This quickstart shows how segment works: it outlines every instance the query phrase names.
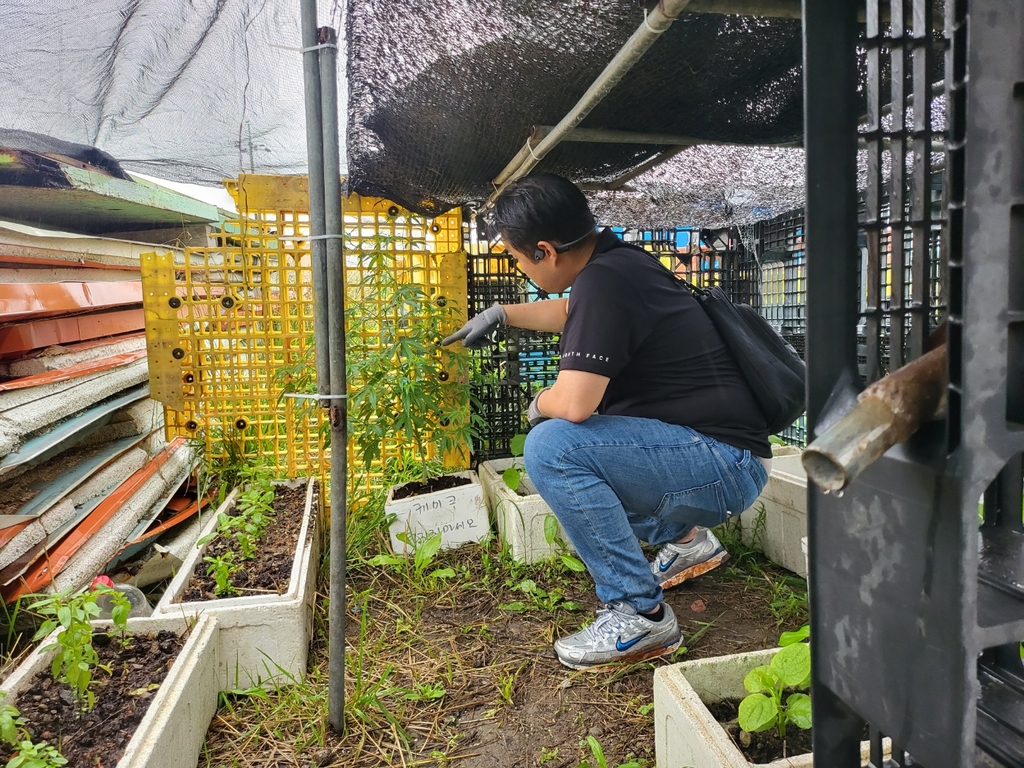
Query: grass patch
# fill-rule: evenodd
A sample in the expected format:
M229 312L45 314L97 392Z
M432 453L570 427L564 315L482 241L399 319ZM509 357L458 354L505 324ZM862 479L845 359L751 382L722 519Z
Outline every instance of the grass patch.
M366 498L349 519L345 735L333 735L327 722L326 596L318 598L308 676L301 682L271 691L251 691L226 697L211 728L199 766L345 766L349 768L456 765L465 768L489 765L571 768L606 766L654 767L653 672L663 661L580 672L561 667L550 648L554 638L580 629L598 607L589 575L573 571L559 558L533 565L514 562L496 541L431 553L429 562L391 558L382 511L383 495ZM780 628L794 629L806 621L806 587L802 580L785 574L726 530L721 534L733 557L729 564L666 594L681 623L685 649L675 661L773 646ZM327 584L326 561L320 583Z

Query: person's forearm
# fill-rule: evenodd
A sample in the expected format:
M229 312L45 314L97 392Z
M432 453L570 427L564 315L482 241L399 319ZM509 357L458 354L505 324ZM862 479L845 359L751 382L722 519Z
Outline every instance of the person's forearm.
M568 299L562 298L519 304L508 304L502 305L507 315L507 325L519 328L545 332L559 333L563 330L567 314Z

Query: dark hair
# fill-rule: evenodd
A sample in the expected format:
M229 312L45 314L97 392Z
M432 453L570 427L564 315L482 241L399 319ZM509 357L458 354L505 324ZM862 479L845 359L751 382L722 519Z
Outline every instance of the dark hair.
M501 236L505 243L524 253L533 253L539 241L547 241L557 245L579 240L595 229L595 221L585 196L577 186L565 178L549 173L541 173L517 180L507 187L497 199L490 217L490 229Z

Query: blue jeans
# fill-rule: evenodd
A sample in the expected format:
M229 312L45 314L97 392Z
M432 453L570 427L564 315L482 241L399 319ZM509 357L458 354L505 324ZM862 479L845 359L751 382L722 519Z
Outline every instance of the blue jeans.
M597 596L604 604L621 599L641 612L652 612L661 602L662 592L637 539L656 545L681 539L696 525L712 528L751 505L767 483L767 473L761 461L749 451L735 448L684 427L650 419L621 416L592 416L580 424L553 418L532 428L525 443L524 460L528 476L560 522L568 538L595 580Z

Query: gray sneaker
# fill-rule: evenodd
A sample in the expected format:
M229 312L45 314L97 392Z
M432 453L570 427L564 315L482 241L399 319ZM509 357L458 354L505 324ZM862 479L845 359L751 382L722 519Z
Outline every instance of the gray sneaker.
M554 644L555 653L562 664L573 669L584 669L610 663L631 663L671 654L680 646L681 634L675 615L668 604L663 603L664 617L660 622L653 621L637 613L633 607L621 601L616 601L597 611L597 617L594 622L575 634L557 640Z
M651 570L663 589L671 588L683 582L701 575L728 561L729 554L710 530L700 528L692 541L682 545L670 543L663 546L651 564Z

